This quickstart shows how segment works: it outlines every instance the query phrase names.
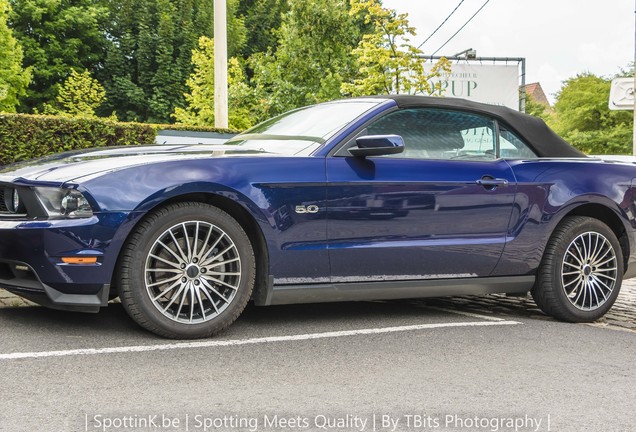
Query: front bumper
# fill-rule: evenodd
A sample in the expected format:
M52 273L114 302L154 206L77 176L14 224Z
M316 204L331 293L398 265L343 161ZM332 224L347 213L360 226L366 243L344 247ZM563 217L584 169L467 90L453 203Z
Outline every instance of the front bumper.
M72 311L85 312L98 312L101 307L107 306L110 293L110 284L103 284L95 294L70 294L59 291L41 282L37 275L29 265L23 262L7 261L0 261L0 287L12 293L49 308Z
M102 307L106 306L110 295L113 273L118 255L126 235L124 227L129 220L129 213L115 212L117 213L99 213L90 218L82 219L39 220L0 220L0 287L44 306L57 309L90 312L96 312ZM62 257L95 257L97 261L93 264L67 264L62 261Z

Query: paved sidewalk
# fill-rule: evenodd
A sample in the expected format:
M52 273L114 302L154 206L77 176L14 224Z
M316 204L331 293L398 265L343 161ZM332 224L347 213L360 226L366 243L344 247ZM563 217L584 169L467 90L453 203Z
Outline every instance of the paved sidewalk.
M31 302L13 294L5 290L0 288L0 308L7 307L15 307L30 306L34 306L35 304Z
M509 297L497 294L498 295L438 298L421 300L411 300L416 302L434 306L465 310L483 314L510 315L520 315L540 319L552 319L541 312L530 297ZM590 325L636 332L636 278L624 281L617 300L611 311L600 320ZM0 308L13 307L38 306L33 303L0 288Z
M471 296L429 299L421 300L427 305L450 308L459 308L465 311L470 311L482 314L488 314L526 316L531 318L548 320L553 319L543 313L536 305L531 297L508 297L502 294L483 296ZM610 328L617 330L625 330L636 332L636 278L623 282L620 293L612 309L601 319L588 325Z

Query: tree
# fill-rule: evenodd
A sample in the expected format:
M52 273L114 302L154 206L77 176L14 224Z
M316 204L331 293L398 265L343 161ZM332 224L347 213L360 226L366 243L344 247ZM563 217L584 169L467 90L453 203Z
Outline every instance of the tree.
M202 36L199 41L199 47L192 52L192 62L194 66L194 71L187 81L187 85L191 92L184 95L188 105L184 108L177 107L173 115L177 122L193 125L208 126L214 125L214 44L212 39ZM259 117L258 111L263 109L262 101L259 101L255 93L248 85L242 68L237 58L231 58L228 62L228 83L229 127L233 129L242 130L252 126L255 119Z
M586 153L609 154L631 154L633 115L628 111L611 111L608 106L608 101L611 84L611 80L588 73L584 73L565 81L557 94L555 106L556 116L548 121L551 127L568 141Z
M77 117L95 117L95 111L103 102L105 98L105 92L103 87L98 81L93 78L87 69L82 73L72 70L68 78L60 88L56 99L58 107L51 110L55 113L65 114Z
M552 114L550 108L543 104L536 101L532 96L532 95L526 92L526 98L525 113L531 115L538 117L542 119L547 122L550 118Z
M33 80L27 91L27 96L21 101L20 110L26 112L36 109L41 110L45 103L54 103L57 88L68 76L70 69L96 71L103 67L103 61L107 39L103 30L107 20L107 9L103 0L99 1L91 0L12 0L13 10L10 16L10 25L24 49L24 65L32 68Z
M7 17L11 10L7 0L0 0L0 51L2 54L0 57L0 111L9 112L15 112L16 107L19 103L19 97L26 95L26 89L30 81L31 76L31 72L30 68L25 69L22 67L23 57L23 52L21 47L13 36L12 32L7 25Z
M185 107L186 80L193 71L191 56L200 36L212 37L213 31L213 0L108 0L110 15L108 30L108 45L104 69L96 76L104 84L108 99L99 112L105 115L115 111L119 119L137 121L168 122L176 108ZM245 30L242 19L237 16L238 0L228 0L228 39L230 56L241 50L246 40Z
M289 0L289 12L284 15L280 29L276 32L278 36L278 46L275 52L257 53L250 58L249 65L254 71L252 82L256 88L268 95L271 115L294 108L341 97L340 87L342 83L353 78L355 67L350 53L360 39L360 29L354 19L348 12L348 4L343 0L315 0L311 1Z
M441 59L427 72L424 67L424 61L421 57L423 52L410 44L410 36L416 36L415 29L408 24L408 14L398 14L395 10L384 8L379 0L352 0L350 15L363 15L365 23L372 25L374 31L364 35L357 47L353 50L359 69L359 76L351 83L343 83L342 88L343 93L355 96L393 93L432 94L439 89L440 84L434 85L430 83L431 79L439 76L441 72L450 72L450 63L445 59Z
M228 56L231 57L238 56L243 48L246 46L247 38L247 30L245 26L244 18L238 12L240 0L227 0L227 32L228 36L227 40L228 46Z
M282 22L282 18L289 8L287 0L240 0L237 13L244 17L244 24L247 38L244 47L241 51L243 58L247 59L253 54L261 52L265 53L269 51L275 52L278 44L277 36L277 32Z
M176 31L173 19L177 12L173 3L169 0L157 0L158 21L156 27L156 38L155 53L156 68L153 75L146 77L152 91L149 102L149 110L151 114L149 120L159 122L166 122L176 106L181 105L181 95L184 89L183 85L187 70L182 70L174 64L179 59L180 55L176 53Z

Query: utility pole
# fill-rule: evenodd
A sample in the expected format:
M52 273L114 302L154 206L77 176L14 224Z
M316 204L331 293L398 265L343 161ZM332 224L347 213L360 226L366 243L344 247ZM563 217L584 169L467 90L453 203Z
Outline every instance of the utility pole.
M634 121L633 126L633 141L632 154L636 157L636 97L634 97L633 117ZM635 47L634 56L634 86L632 92L636 91L636 0L635 3L635 36L634 43L635 41L634 49ZM633 97L635 95L632 93Z
M226 0L214 0L214 99L215 97L214 106L215 127L220 128L228 128L228 89L227 66L227 33Z

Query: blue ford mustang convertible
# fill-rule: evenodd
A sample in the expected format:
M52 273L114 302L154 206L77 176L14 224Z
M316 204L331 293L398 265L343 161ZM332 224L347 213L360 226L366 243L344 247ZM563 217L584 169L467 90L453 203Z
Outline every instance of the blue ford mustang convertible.
M45 306L63 310L96 312L117 295L131 318L148 330L173 339L208 337L234 322L251 299L257 305L406 298L493 293L531 293L539 307L549 315L572 323L599 319L614 303L623 279L636 275L635 166L586 157L552 132L541 120L504 108L451 99L410 96L382 96L325 103L289 112L259 125L220 146L145 146L71 152L6 167L0 172L0 286Z

